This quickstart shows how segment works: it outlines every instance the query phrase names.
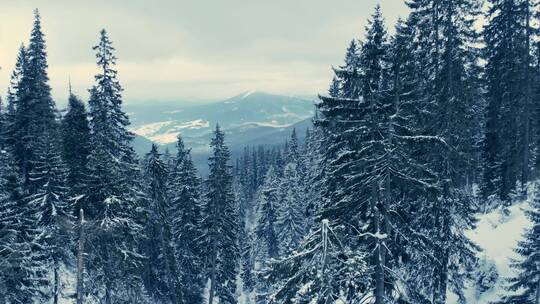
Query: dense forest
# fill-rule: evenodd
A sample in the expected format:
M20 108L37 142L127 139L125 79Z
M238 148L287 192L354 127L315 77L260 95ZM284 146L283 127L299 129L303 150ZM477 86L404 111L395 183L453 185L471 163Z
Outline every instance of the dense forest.
M540 164L540 4L533 0L409 0L410 15L388 30L381 8L377 5L363 32L346 47L344 62L334 68L328 91L320 94L312 126L301 141L294 131L282 146L245 147L242 157L233 160L224 131L217 124L210 146L208 175L200 176L180 135L174 153L162 152L156 144L145 156L135 153L128 115L122 110L122 87L117 74L115 50L106 30L100 31L95 48L97 71L87 102L70 91L67 111L60 111L53 100L49 83L45 35L37 9L29 42L20 47L0 119L0 304L59 303L211 303L348 303L433 303L469 303L464 292L470 285L485 286L487 279L478 277L481 248L465 233L476 228L478 216L496 210L505 213L518 200L532 198L531 208L525 212L532 223L515 250L522 257L512 262L516 276L508 277L497 303L540 303L540 187L536 187Z

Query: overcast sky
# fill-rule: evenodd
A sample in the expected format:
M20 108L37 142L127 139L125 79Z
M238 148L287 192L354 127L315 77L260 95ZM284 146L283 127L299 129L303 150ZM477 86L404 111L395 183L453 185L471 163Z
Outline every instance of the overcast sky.
M50 77L54 98L61 101L67 98L67 83L70 76L75 91L85 99L95 73L95 57L91 47L96 44L100 28L107 28L117 50L119 78L125 90L124 95L127 102L138 102L148 100L202 100L226 98L245 91L258 90L287 95L314 95L327 89L331 76L330 67L341 63L347 43L354 37L362 38L366 21L378 1L381 5L388 25L393 25L397 18L406 16L407 10L402 0L211 0L94 0L90 1L68 0L27 1L23 0L1 0L0 6L0 89L5 92L19 45L28 40L32 24L32 10L37 7L40 11L48 48Z

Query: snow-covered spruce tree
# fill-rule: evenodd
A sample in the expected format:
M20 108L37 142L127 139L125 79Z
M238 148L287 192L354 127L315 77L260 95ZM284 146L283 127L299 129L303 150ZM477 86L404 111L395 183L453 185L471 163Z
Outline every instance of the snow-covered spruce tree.
M82 205L86 217L89 221L87 247L89 251L87 257L88 280L90 296L105 304L118 303L132 303L140 300L144 295L139 273L142 257L137 251L139 235L143 232L138 220L141 216L137 204L138 190L134 178L138 175L135 154L131 145L133 136L127 129L129 122L127 115L121 109L122 100L121 95L122 89L117 79L117 73L114 67L116 60L114 49L106 31L102 29L99 43L95 47L98 67L100 72L95 76L96 84L90 89L89 112L92 149L88 159L89 176L85 186L85 196Z
M259 271L261 267L271 259L279 257L279 246L277 224L278 208L280 201L280 197L279 192L280 188L280 180L273 166L270 166L265 177L265 180L261 188L258 192L256 202L256 221L254 229L254 251L256 267L255 270ZM256 279L255 287L256 291L256 303L266 303L266 298L270 290L270 285L262 280Z
M301 148L299 142L298 137L296 133L296 129L293 129L290 138L288 142L287 149L285 152L285 159L286 163L295 163L298 165L300 162L301 157L300 155L301 151L300 150Z
M375 303L384 303L390 294L384 282L392 282L385 277L387 238L390 225L388 221L389 203L388 198L379 191L387 188L385 167L379 167L387 158L385 151L386 145L391 144L382 128L386 127L384 110L388 111L387 99L383 97L383 75L388 48L386 33L380 8L378 6L366 29L367 36L362 48L360 69L362 74L357 85L362 98L356 100L343 98L323 97L319 107L322 116L319 124L328 131L330 145L326 158L330 160L325 188L322 217L332 219L339 225L351 225L363 235L361 242L368 244L373 253L370 262L373 269L373 290ZM346 92L341 92L340 96L346 96ZM385 199L379 201L379 194Z
M204 277L203 272L204 268L202 256L204 253L201 247L201 239L202 235L201 222L201 210L202 206L200 194L201 188L201 182L190 156L190 150L186 149L180 135L177 142L177 153L170 171L168 183L168 194L170 201L170 205L169 210L172 221L172 233L177 263L179 285L181 297L178 303L193 304L202 303L203 299Z
M258 248L256 250L258 258L262 261L277 257L279 253L279 246L277 224L278 207L280 203L279 189L280 185L280 181L272 165L267 172L264 183L258 194L257 203L257 220L255 228L256 242Z
M414 49L413 29L409 24L399 23L396 35L389 45L385 40L385 31L380 10L377 9L369 26L361 55L362 95L360 100L321 96L322 102L319 106L320 117L316 124L324 130L326 148L324 167L325 187L323 194L322 218L332 218L344 230L349 229L348 234L358 236L357 244L348 244L353 247L362 244L371 255L369 261L372 270L370 287L377 303L385 303L398 297L404 300L423 288L417 288L427 280L430 287L433 279L432 270L428 275L419 274L411 280L395 274L404 267L403 263L413 265L410 258L420 256L432 259L433 248L429 238L424 238L425 223L418 219L432 210L423 209L424 204L419 204L430 193L437 192L436 176L424 159L423 153L444 143L441 137L424 132L421 122L425 119L421 114L431 108L425 108L426 100L422 98L422 80L417 77L423 70L416 66L417 50ZM427 295L427 299L432 289L428 288Z
M253 174L254 165L252 163L252 155L250 155L250 151L249 147L244 147L243 154L237 162L236 174L234 183L235 191L239 205L240 215L244 222L244 225L250 215L251 208L252 202L254 196L255 190Z
M63 285L66 278L62 278L62 268L68 267L72 260L72 254L70 248L72 236L73 222L68 207L68 189L66 185L67 169L61 157L59 136L57 132L46 130L37 140L33 147L33 159L31 165L32 169L29 173L29 182L33 191L24 199L33 212L32 216L35 221L35 229L39 232L33 241L36 245L33 253L39 261L44 276L42 301L50 301L54 304L58 304L63 294Z
M334 97L339 97L341 84L340 80L337 79L335 75L334 78L333 78L329 88L328 91L329 96Z
M36 9L35 14L34 22L29 44L26 50L24 64L18 85L17 94L16 111L13 118L13 132L12 136L14 148L14 156L21 171L25 182L25 188L29 180L29 173L32 169L31 164L33 157L33 146L42 132L52 127L55 123L55 115L54 104L51 97L47 71L47 57L44 36L41 26L41 19L38 11Z
M314 126L314 129L307 129L306 133L305 144L303 150L303 162L306 169L304 175L305 203L305 211L308 231L318 225L317 218L317 212L319 212L321 207L321 203L320 199L322 195L322 191L324 187L324 141L325 137L322 129L318 126ZM314 122L318 119L316 115Z
M247 297L247 303L251 303L252 291L253 293L256 284L255 277L255 257L254 253L255 247L253 232L248 227L244 227L242 233L239 237L239 242L242 285L243 290Z
M81 100L71 92L70 93L67 112L61 122L61 131L63 150L63 158L68 169L67 185L70 189L70 196L76 196L82 194L84 190L83 188L88 172L87 164L90 151L90 129L88 119L88 115L85 106ZM79 209L76 205L74 209L74 214L79 214Z
M526 215L532 223L532 227L527 230L524 235L524 239L518 242L518 246L514 251L521 256L517 259L512 261L511 266L516 270L517 276L509 278L506 293L498 303L505 304L515 303L530 304L536 304L540 303L540 244L538 241L540 237L540 189L537 188L534 194L534 198L531 203L531 210L526 210Z
M213 153L209 160L210 173L206 182L206 189L203 213L202 227L204 232L203 238L208 278L210 282L209 299L210 304L214 304L214 298L218 298L220 303L230 304L237 303L236 294L236 278L238 271L239 252L238 245L238 235L240 227L240 220L237 207L232 189L232 181L231 168L229 164L230 152L224 141L224 134L217 125L211 143Z
M39 290L41 280L33 280L39 278L36 273L39 265L33 257L31 244L36 235L31 218L31 209L24 201L21 187L22 181L19 175L13 158L10 151L3 148L0 152L0 303L32 303L36 295L40 295Z
M141 243L141 250L146 258L144 265L143 276L143 281L148 292L155 302L164 303L179 303L181 297L178 279L178 274L176 258L172 244L172 218L169 213L170 207L170 203L167 193L167 185L168 169L162 158L156 145L152 145L151 151L146 154L143 178L145 183L146 205L146 220L144 221L145 239Z
M283 254L293 251L299 245L301 240L306 234L306 222L303 205L304 203L304 193L301 184L301 178L299 172L297 163L290 163L285 166L283 176L279 185L279 203L277 212L276 225L277 230L279 251Z
M27 59L27 52L24 44L20 46L17 57L15 66L11 74L10 83L7 94L7 101L4 117L4 125L2 131L2 135L4 138L6 147L13 149L15 141L14 137L16 133L15 124L15 116L18 102L21 95L25 91L24 82L21 81L24 74L24 70L27 65L26 63Z
M476 84L478 57L477 48L478 36L475 30L474 23L479 11L479 2L475 0L461 0L447 1L434 0L430 1L409 1L412 10L410 19L418 41L423 40L423 44L416 44L417 63L423 71L420 80L423 99L422 115L418 125L423 135L441 138L442 142L427 149L419 157L436 176L437 182L437 191L430 192L422 213L422 223L419 227L433 243L434 260L419 268L427 270L430 274L423 277L422 282L429 298L436 304L445 303L447 292L452 291L462 298L466 276L476 259L475 252L478 248L464 234L465 230L474 228L476 205L467 189L470 183L469 173L475 170L470 161L474 154L473 141L477 128L474 114L479 100L479 90Z
M268 296L265 303L315 303L319 304L332 303L363 303L368 300L370 295L366 292L369 279L369 267L366 263L366 255L361 251L356 249L352 250L346 245L350 242L340 239L328 220L322 220L320 228L313 231L302 243L296 251L272 261L263 272L263 278L267 283L274 287L275 291Z
M359 48L357 40L352 40L349 45L346 52L344 65L334 69L334 73L336 74L335 80L332 80L333 94L337 93L337 89L341 88L339 92L340 97L347 99L358 99L361 93L359 89L360 87L360 81L361 77L359 69L360 60L359 55Z
M506 201L510 200L510 193L515 190L517 180L527 182L529 178L530 148L530 119L532 91L531 82L531 28L532 16L530 8L532 1L526 0L516 1L490 1L490 8L487 18L488 22L484 30L485 50L487 62L485 74L486 90L485 96L487 103L485 135L483 143L483 163L484 169L481 187L483 198L487 199L490 195L496 194L501 200Z

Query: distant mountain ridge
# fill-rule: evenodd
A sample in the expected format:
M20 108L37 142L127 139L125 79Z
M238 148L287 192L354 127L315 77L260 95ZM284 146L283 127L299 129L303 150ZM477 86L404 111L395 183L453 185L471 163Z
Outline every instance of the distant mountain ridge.
M162 105L156 104L126 106L126 111L130 116L132 123L131 131L136 134L135 149L140 154L147 152L153 142L173 150L177 135L181 134L187 146L191 148L196 162L198 157L205 157L209 151L209 144L212 133L217 123L225 132L227 142L234 154L249 145L272 145L283 144L294 128L302 138L306 129L311 126L311 121L315 111L314 99L277 95L256 91L249 91L222 101L198 106L188 106L184 107L171 104Z

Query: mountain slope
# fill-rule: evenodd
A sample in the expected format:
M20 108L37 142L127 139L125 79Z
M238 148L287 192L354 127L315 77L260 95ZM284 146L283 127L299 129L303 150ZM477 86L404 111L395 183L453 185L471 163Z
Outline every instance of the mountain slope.
M275 95L256 91L241 94L223 101L205 105L177 108L171 106L154 109L150 103L147 107L136 107L128 108L132 122L132 132L161 144L173 143L178 133L189 139L209 135L218 123L224 130L234 129L243 130L260 128L261 132L270 128L284 128L313 116L314 110L313 102L311 100L294 97Z
M264 145L282 145L291 134L293 129L296 129L299 139L303 140L307 128L311 128L314 111L314 104L312 100L295 97L283 96L254 91L241 94L223 101L196 106L190 106L182 108L172 105L152 104L131 106L127 108L132 124L131 131L137 135L134 142L134 147L138 154L142 156L150 149L152 141L163 146L162 150L167 149L174 152L177 135L181 134L187 147L191 148L194 162L203 175L207 169L207 160L210 150L209 144L215 125L219 124L226 134L226 142L231 150L233 158L239 156L245 146Z

